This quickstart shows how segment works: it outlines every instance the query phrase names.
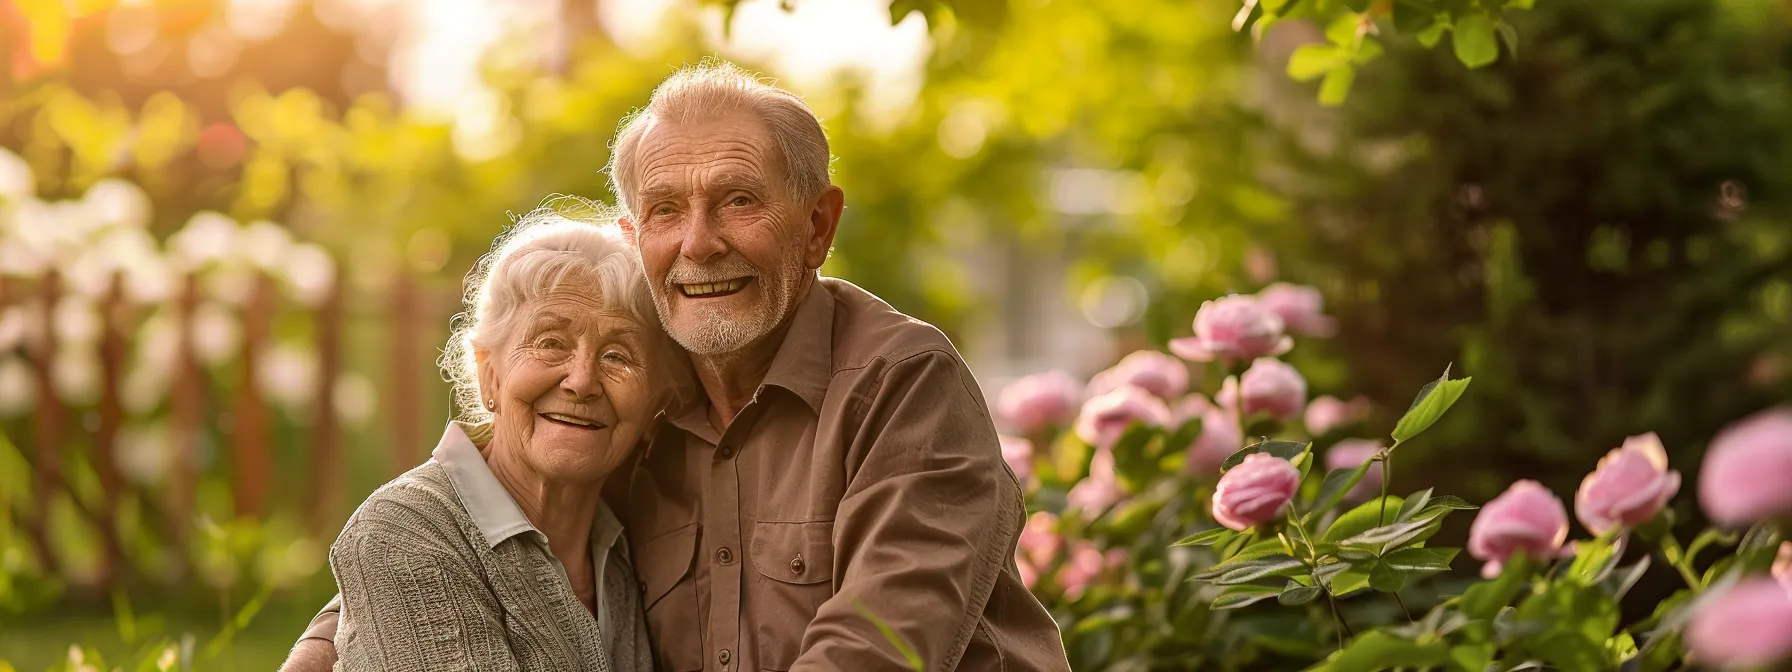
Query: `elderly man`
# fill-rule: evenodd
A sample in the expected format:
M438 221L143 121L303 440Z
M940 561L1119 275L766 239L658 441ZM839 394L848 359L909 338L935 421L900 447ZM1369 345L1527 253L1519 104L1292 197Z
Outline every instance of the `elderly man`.
M1025 515L1020 488L1000 457L997 435L971 373L943 334L847 282L820 276L843 210L843 191L829 182L829 146L816 117L799 99L728 64L686 68L660 85L647 107L625 122L616 138L610 170L613 188L632 215L623 224L634 237L661 318L672 337L689 352L707 399L672 414L640 456L631 482L608 493L625 526L640 575L656 661L663 670L894 670L912 667L871 620L878 618L911 646L928 670L1068 670L1057 625L1019 580L1012 556ZM286 669L314 670L331 659L335 614L325 611L297 647Z

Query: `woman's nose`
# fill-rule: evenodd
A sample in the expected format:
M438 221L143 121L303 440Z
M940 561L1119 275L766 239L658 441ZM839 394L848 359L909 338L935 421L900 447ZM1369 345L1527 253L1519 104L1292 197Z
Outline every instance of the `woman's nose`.
M570 367L561 381L561 387L574 401L603 396L604 391L600 371L600 357L594 354L581 354L573 358Z

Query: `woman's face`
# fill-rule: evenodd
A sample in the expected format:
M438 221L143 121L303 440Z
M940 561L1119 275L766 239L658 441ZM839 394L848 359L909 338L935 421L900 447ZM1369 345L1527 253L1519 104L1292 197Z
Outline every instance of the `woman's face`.
M494 443L516 451L521 463L553 481L573 483L596 482L616 469L636 444L653 415L645 366L650 339L644 327L621 311L602 309L595 283L571 282L519 308L506 342L493 351L477 353L484 396L495 401Z

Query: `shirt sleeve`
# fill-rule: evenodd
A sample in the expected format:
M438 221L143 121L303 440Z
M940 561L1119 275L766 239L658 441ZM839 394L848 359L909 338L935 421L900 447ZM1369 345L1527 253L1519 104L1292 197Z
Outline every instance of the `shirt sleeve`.
M312 620L298 641L317 639L332 643L335 641L342 601L341 595L337 593Z
M1019 487L1001 459L998 440L981 395L969 385L969 371L951 354L934 349L890 364L870 394L865 414L848 455L848 486L836 515L834 534L837 591L818 611L804 633L801 654L790 670L910 670L915 669L861 609L867 610L910 646L927 670L953 670L968 646L1002 566L1011 558L1024 511Z
M341 593L340 626L336 634L337 671L424 669L519 670L504 635L499 606L467 560L439 547L409 542L407 529L370 520L348 529L332 548L331 562Z

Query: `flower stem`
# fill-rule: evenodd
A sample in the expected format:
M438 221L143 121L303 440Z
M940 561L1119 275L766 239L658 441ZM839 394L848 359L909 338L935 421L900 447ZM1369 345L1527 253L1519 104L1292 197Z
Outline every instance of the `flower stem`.
M1410 610L1397 592L1390 593L1410 623L1415 621Z
M1380 509L1377 520L1377 526L1388 524L1385 518L1387 501L1391 480L1391 449L1382 454L1383 469L1381 486Z
M1287 507L1287 517L1292 527L1294 527L1305 546L1310 577L1326 596L1336 623L1339 628L1339 649L1344 648L1346 638L1353 638L1354 634L1342 616L1337 604L1335 597L1326 585L1317 575L1317 557L1316 550L1299 518L1294 512L1293 507Z

